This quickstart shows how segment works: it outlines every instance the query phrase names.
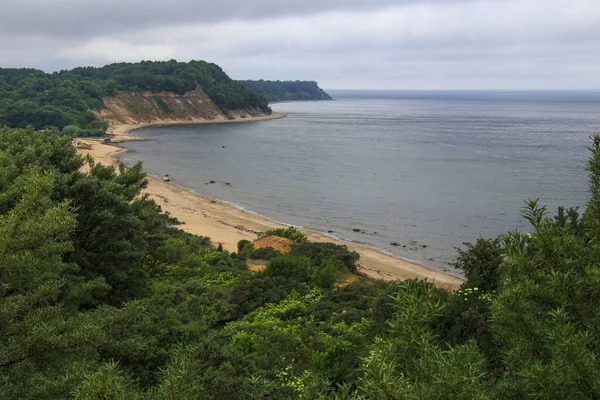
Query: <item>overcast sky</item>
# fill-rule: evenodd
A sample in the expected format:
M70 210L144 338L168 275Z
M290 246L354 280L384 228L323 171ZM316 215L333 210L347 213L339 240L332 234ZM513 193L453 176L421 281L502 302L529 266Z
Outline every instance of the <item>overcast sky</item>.
M299 1L267 0L2 0L0 15L0 67L31 67L52 71L84 65L98 66L120 61L201 59L219 64L233 79L286 79L317 80L323 88L392 89L600 89L600 0L305 0Z

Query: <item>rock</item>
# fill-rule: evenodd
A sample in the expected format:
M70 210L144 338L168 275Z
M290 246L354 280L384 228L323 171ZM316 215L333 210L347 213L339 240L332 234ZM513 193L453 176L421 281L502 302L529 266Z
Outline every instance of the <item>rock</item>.
M405 248L408 246L404 245L401 247Z
M222 146L222 148L225 148L225 146Z
M420 247L425 248L427 247L427 245L423 245Z
M328 230L327 233L334 233L334 231L332 230Z
M357 228L353 228L352 231L357 232L361 232L361 229Z
M390 244L393 246L400 246L400 244L396 242L391 242Z
M210 203L214 204L217 203L215 200L210 200Z
M372 233L376 235L379 233L375 231L375 232Z
M230 186L231 186L231 183L230 182L226 182L225 185Z
M214 184L216 182L214 180L210 180L209 182L210 184Z

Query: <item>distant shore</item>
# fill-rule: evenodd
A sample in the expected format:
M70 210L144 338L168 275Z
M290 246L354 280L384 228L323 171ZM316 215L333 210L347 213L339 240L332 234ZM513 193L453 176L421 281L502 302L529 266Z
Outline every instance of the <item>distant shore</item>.
M256 233L284 226L266 218L205 197L172 183L149 177L149 184L145 192L165 211L183 223L180 228L193 234L210 237L214 244L222 244L224 248L230 251L237 251L237 241L245 239L253 241L258 237ZM387 280L400 280L416 278L424 279L446 289L456 289L463 283L462 279L435 269L413 262L392 256L370 247L336 239L321 233L304 229L310 241L321 242L328 242L344 245L360 254L359 271L372 278ZM274 113L266 116L229 120L189 121L161 121L154 123L128 124L112 126L110 132L113 136L113 142L120 143L132 140L144 140L130 133L136 129L153 126L260 121L283 118L285 114ZM119 161L119 154L128 151L128 149L95 142L91 150L81 150L80 153L92 155L97 162L109 165L116 165Z

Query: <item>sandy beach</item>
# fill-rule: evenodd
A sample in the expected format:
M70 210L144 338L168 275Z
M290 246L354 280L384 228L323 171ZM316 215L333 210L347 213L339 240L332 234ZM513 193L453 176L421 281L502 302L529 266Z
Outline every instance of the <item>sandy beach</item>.
M256 233L283 226L263 217L204 197L171 183L149 177L149 184L146 191L162 208L183 223L180 228L193 234L210 237L215 246L220 243L229 251L236 251L238 241L244 239L253 241L258 237ZM394 257L372 248L339 240L317 232L304 230L312 242L331 242L347 246L360 254L359 271L370 277L385 280L401 280L419 277L446 289L455 289L463 283L462 279L422 265ZM146 126L207 123L246 122L286 117L282 113L270 116L249 118L242 120L236 120L165 122L131 125L119 125L108 128L113 137L113 142L124 142L130 140L141 140L130 131ZM119 154L127 149L91 140L86 140L94 145L91 150L80 150L81 155L91 154L97 162L113 166L119 162Z
M131 131L145 127L154 126L189 125L224 123L238 123L251 122L280 119L284 118L288 115L274 112L268 115L263 115L251 117L231 119L215 119L211 120L190 118L190 119L184 121L178 120L173 121L161 120L149 123L128 124L110 125L107 132L112 138L112 142L116 143L120 143L128 141L145 140L130 133Z

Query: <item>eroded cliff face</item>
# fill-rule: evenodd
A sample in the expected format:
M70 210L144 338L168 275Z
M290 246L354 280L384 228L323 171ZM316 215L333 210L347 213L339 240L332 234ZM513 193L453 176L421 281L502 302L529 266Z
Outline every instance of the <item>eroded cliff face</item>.
M152 93L148 92L138 93L122 93L112 97L107 97L103 99L106 109L96 113L99 118L109 121L111 125L146 123L174 121L202 121L244 118L264 115L260 110L234 110L229 112L229 117L223 114L200 88L183 95L179 95L169 92Z

